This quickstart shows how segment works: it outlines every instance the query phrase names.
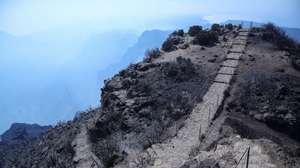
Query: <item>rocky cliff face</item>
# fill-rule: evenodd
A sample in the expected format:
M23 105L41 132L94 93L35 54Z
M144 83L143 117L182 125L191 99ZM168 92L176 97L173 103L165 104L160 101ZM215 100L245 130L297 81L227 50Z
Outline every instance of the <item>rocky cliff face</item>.
M106 81L101 93L101 107L87 111L79 115L72 121L59 124L34 140L9 147L0 142L0 168L17 167L51 167L55 168L90 167L113 167L117 168L126 167L172 167L190 168L199 167L222 167L227 168L236 166L240 167L245 166L247 160L244 153L249 153L250 167L299 167L300 150L299 139L299 98L300 74L291 63L291 59L297 58L295 50L281 49L273 42L263 38L265 30L254 30L250 32L231 25L222 26L214 25L212 30L203 30L195 25L187 34L180 30L172 33L161 49L150 51L144 61L129 66L110 79Z

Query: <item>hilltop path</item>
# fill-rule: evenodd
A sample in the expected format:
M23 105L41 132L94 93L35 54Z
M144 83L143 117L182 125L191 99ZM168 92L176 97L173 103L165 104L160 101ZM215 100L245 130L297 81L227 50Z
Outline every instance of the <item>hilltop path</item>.
M150 148L146 151L152 156L150 157L155 158L154 163L151 167L160 168L176 168L183 164L184 161L188 160L191 150L195 147L199 145L201 138L209 127L211 122L219 108L222 106L222 103L226 97L224 92L228 91L231 82L234 75L240 59L245 49L248 35L248 29L242 29L232 43L227 56L213 83L210 87L208 91L203 98L203 101L196 106L192 112L190 116L185 122L184 127L179 130L177 135L173 138L161 144L155 144Z

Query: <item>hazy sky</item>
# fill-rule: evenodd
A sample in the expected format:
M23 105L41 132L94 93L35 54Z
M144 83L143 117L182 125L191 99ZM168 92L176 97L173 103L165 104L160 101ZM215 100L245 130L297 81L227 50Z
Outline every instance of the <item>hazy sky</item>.
M26 122L44 124L54 123L58 120L70 119L77 111L99 102L100 79L98 79L99 72L114 63L118 62L129 47L133 45L144 30L156 29L170 30L185 27L192 24L203 24L201 18L213 22L221 22L231 19L253 20L259 22L271 21L281 26L300 28L300 0L146 0L22 0L0 0L0 93L0 134L14 122ZM7 35L1 32L5 32L16 36Z
M296 27L300 27L300 1L298 0L206 0L138 0L0 0L0 31L8 32L15 35L26 34L66 26L74 25L74 27L84 27L87 29L104 30L119 29L136 29L161 28L164 20L178 16L198 15L211 21L223 21L229 19L244 19L264 22L271 21L283 26Z

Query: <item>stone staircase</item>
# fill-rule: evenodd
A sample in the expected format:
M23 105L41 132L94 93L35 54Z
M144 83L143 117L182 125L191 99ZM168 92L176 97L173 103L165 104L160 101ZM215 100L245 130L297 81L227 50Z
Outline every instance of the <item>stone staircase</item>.
M139 154L142 156L148 156L149 162L141 165L138 160L138 155L129 159L126 167L142 167L165 168L178 168L184 165L185 161L191 159L191 151L200 145L201 140L205 135L210 127L212 121L223 102L226 97L225 93L229 88L243 54L247 43L248 29L242 29L237 37L232 41L225 60L222 64L214 81L203 98L203 101L196 106L186 121L184 126L179 130L176 136L160 144L154 144L143 153ZM235 143L228 145L218 145L214 151L204 151L194 158L192 158L200 162L207 158L214 158L219 161L225 154L230 152L234 154L234 158L235 162L238 162L246 149L250 146L250 157L249 168L276 168L267 154L264 153L262 146L249 140L240 139ZM76 168L100 168L104 167L100 160L94 154L91 149L91 144L88 138L86 125L82 124L80 132L76 137L72 144L76 153L73 160L76 165ZM237 168L241 168L245 167L246 161L245 156L241 161ZM116 165L115 168L124 167L124 165ZM224 163L224 168L227 166Z
M222 103L225 98L225 93L229 88L230 84L238 66L241 57L244 51L245 47L247 43L248 29L241 29L236 39L232 43L231 47L228 52L226 59L223 63L221 68L218 73L213 83L210 87L208 91L203 98L203 101L196 106L185 123L184 127L180 129L175 137L164 142L160 144L155 144L150 147L147 152L154 161L150 167L161 168L177 168L182 165L184 161L188 160L190 152L194 148L200 144L200 140L210 126L212 120ZM129 167L134 167L133 165L129 165Z

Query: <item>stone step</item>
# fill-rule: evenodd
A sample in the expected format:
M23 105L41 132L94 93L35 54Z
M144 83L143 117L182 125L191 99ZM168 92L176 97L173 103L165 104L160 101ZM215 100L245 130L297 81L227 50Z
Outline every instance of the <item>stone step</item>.
M203 98L203 101L208 101L213 99L213 97L221 97L221 96L225 91L229 85L227 84L221 84L213 83L210 87L208 91ZM220 104L216 103L214 104L218 105Z
M233 76L234 75L222 74L218 74L215 79L214 82L221 83L230 84L231 80Z
M228 67L221 67L221 68L218 73L218 74L222 74L233 75L235 74L236 68Z
M236 39L239 40L247 40L248 37L246 36L237 36Z
M249 34L249 32L239 32L239 36L248 36Z
M249 32L249 29L243 28L238 30L240 31L238 32Z
M247 44L247 40L242 39L244 40L238 39L236 39L232 42L233 46L234 44L241 45L246 45Z
M244 51L234 50L229 50L229 53L238 53L242 54L243 52Z
M240 37L248 37L248 34L241 34L237 35Z
M240 53L229 53L226 58L226 59L239 60L241 59L242 54Z
M232 42L232 45L246 45L246 41L242 42Z
M244 52L245 46L243 45L233 45L231 49L230 48L229 53L243 53Z
M238 60L225 60L222 65L222 66L226 67L230 67L235 68L238 66Z

